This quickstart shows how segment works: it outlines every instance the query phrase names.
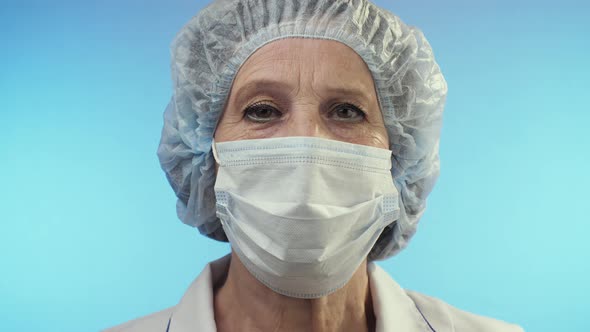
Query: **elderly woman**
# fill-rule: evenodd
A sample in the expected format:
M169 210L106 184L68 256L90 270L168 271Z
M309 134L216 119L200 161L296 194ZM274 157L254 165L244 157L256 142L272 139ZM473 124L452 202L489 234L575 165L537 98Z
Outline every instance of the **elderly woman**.
M403 289L372 261L390 257L403 249L411 238L439 172L438 143L443 108L447 87L427 41L419 30L404 25L397 17L365 0L216 0L186 25L174 40L172 65L175 94L165 113L165 123L157 155L178 198L177 211L180 219L211 238L231 242L231 254L208 265L176 306L123 324L107 331L169 332L210 331L522 331L519 326L461 311L437 299Z

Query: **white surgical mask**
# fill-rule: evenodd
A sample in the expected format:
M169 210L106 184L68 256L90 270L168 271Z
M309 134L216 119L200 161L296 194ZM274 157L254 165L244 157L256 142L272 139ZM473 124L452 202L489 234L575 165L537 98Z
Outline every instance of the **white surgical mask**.
M296 298L317 298L328 295L344 286L367 256L385 226L395 221L399 215L398 194L391 175L391 151L378 148L313 137L285 137L213 143L213 151L219 166L215 186L217 213L233 249L249 272L262 283L277 293Z

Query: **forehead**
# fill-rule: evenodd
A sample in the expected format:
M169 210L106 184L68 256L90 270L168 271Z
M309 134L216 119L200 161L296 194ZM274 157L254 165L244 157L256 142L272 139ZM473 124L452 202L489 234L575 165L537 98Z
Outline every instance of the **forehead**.
M300 80L304 74L311 74L305 76L317 81L312 83L323 85L330 84L343 87L354 86L360 89L374 90L374 83L370 72L365 62L353 49L338 41L306 38L286 38L266 44L251 55L244 63L236 75L235 84L242 84L260 78L288 79L297 76Z
M361 57L352 49L339 41L308 38L285 38L268 43L256 51L247 59L242 67L257 65L261 61L271 59L288 61L289 60L308 59L312 58L323 61L337 62L352 67L367 68Z

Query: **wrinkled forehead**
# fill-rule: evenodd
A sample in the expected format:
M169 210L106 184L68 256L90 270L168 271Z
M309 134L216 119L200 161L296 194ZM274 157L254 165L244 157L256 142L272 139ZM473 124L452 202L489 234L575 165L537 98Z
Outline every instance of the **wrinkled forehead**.
M345 90L357 90L372 98L376 93L374 81L369 68L360 55L347 45L338 41L314 38L284 38L266 44L254 52L246 59L237 72L234 81L233 87L249 84L253 84L258 81L273 81L278 84L283 83L287 84L292 83L299 86L310 83L315 89Z
M355 65L368 69L367 65L359 54L354 50L343 42L330 39L325 39L313 37L286 37L271 41L262 45L253 52L244 62L242 66L260 62L269 58L273 58L279 60L295 60L302 59L317 60L321 62L336 62L347 67L342 69L348 69Z

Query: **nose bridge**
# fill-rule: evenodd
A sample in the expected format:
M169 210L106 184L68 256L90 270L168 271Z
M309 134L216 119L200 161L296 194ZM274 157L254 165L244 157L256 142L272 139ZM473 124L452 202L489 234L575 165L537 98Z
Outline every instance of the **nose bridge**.
M319 106L314 103L307 103L294 106L290 111L290 113L286 136L299 136L318 137L329 138L329 133L322 120Z

